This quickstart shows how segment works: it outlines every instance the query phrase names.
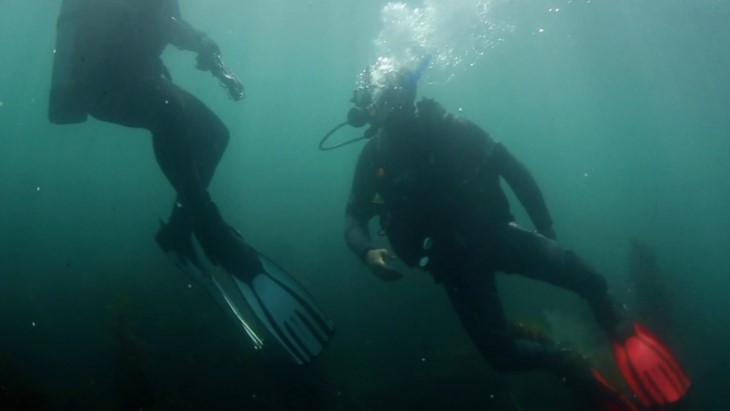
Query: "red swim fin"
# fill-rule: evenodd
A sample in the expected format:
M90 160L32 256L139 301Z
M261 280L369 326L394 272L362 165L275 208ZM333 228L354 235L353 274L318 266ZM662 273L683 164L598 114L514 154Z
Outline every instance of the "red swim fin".
M684 397L690 387L690 380L674 356L660 339L636 321L634 327L635 334L630 336L624 342L613 340L612 345L617 364L629 386L642 404L647 407L654 407L673 403Z

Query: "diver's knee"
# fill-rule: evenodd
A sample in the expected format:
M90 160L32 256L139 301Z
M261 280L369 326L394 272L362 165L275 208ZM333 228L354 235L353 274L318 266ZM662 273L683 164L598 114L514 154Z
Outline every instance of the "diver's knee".
M572 273L572 277L574 280L574 289L580 294L588 295L605 294L608 290L608 284L606 278L589 265L573 251L567 250L564 253L564 262L566 270Z

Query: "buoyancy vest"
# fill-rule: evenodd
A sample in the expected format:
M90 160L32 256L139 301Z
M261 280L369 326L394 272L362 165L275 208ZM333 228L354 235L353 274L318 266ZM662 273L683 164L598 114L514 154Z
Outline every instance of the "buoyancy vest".
M155 76L167 74L160 56L168 41L168 33L171 17L178 13L176 0L63 0L57 23L56 42L54 53L48 115L51 122L59 124L78 123L86 120L88 109L84 94L112 87L126 87L122 79L138 80L143 75Z
M386 233L392 248L405 263L411 266L438 263L439 256L469 253L469 240L494 221L507 221L512 220L506 198L499 185L499 173L489 161L489 154L495 144L481 129L449 114L436 101L424 99L418 103L415 125L397 136L387 134L384 130L377 137L373 166L376 193L373 201L379 211L382 231Z

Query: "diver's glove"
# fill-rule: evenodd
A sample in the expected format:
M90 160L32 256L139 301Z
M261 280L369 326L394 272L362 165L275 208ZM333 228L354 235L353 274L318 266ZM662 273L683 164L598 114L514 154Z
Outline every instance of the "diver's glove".
M197 68L204 71L209 71L218 79L220 83L227 91L231 99L238 101L244 99L246 95L245 87L238 79L232 71L226 67L222 61L219 46L212 39L205 37L201 42L200 50L197 59Z
M400 279L403 275L398 271L387 263L388 259L394 258L388 250L383 248L379 249L371 249L367 251L365 258L365 262L373 273L375 275L382 280L387 281L394 281Z
M196 68L203 71L210 71L214 68L216 61L220 59L220 55L221 53L220 48L216 42L209 37L207 36L202 38L198 47L198 52Z

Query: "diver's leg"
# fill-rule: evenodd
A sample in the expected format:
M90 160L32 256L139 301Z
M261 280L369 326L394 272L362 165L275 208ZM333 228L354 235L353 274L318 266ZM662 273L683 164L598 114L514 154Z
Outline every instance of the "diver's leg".
M548 339L538 339L517 327L509 325L504 316L493 273L484 273L477 270L452 272L443 277L444 286L453 307L463 327L481 353L497 372L522 371L543 369L559 377L575 395L575 410L582 411L598 409L596 404L602 403L613 396L592 376L590 363L576 351L552 342ZM609 408L619 410L625 408Z
M556 358L560 353L560 348L515 335L505 318L493 273L486 273L473 269L449 273L443 277L444 286L450 301L463 327L481 353L498 372L513 371L524 371L548 367L552 362L557 362Z
M177 192L177 200L168 223L158 232L158 240L163 248L169 247L184 254L192 248L190 232L194 231L209 258L222 264L227 270L238 273L257 269L259 264L254 252L223 220L206 189L225 148L229 138L227 129L209 109L193 96L161 77L153 79L148 78L122 85L114 85L113 90L99 95L91 113L96 118L130 127L149 129L152 133L156 158L163 172Z
M160 167L179 195L179 203L195 205L199 203L206 203L210 200L206 191L229 140L229 133L226 127L215 114L200 101L189 93L166 81L161 81L155 88L153 98L162 104L153 110L156 114L151 126L155 154Z
M173 185L188 198L197 196L208 187L218 164L229 142L229 131L220 119L206 106L194 96L171 83L166 83L162 92L169 96L166 100L171 112L164 113L160 118L159 128L155 135L154 144L155 152L158 161Z
M144 77L133 81L111 82L105 90L91 97L90 114L100 120L134 128L146 128L152 133L156 158L161 169L181 198L187 203L204 203L210 200L205 191L212 178L216 167L228 143L229 135L227 128L205 105L193 96L162 77L156 78Z
M588 303L601 328L611 335L626 324L624 311L610 295L605 278L573 251L563 248L557 242L535 233L510 224L502 226L499 230L499 243L496 247L498 255L498 270L510 273L516 273L555 285L574 292L582 297Z
M89 111L92 116L102 121L113 123L132 128L143 128L152 132L156 158L162 171L178 193L187 185L183 182L198 179L194 167L187 165L193 161L186 132L188 128L185 114L186 96L164 78L142 77L130 79L109 79L104 90L98 90L89 95L90 106ZM187 207L178 199L175 203L168 224L162 223L156 237L157 244L166 252L174 251L181 260L195 260L192 242L192 219Z
M193 221L189 198L198 198L198 203L203 203L207 194L204 189L211 177L217 161L207 161L199 156L204 150L194 150L195 144L201 146L202 133L193 133L199 127L191 122L187 107L196 107L195 101L191 96L161 77L142 77L123 79L118 78L107 81L105 89L90 94L90 114L97 119L133 128L144 128L152 133L155 156L163 173L173 186L178 194L168 224L162 223L156 237L157 244L166 252L175 252L181 260L196 260L192 241ZM227 140L227 135L219 133L212 135L213 141L219 134ZM205 178L201 176L201 170L205 170ZM206 164L205 168L198 164Z
M207 189L216 167L228 142L229 136L227 128L206 106L192 95L173 85L169 84L175 99L175 112L162 116L161 130L153 132L155 151L158 161L178 193L178 199L171 216L171 222L180 221L187 223L184 227L193 231L209 259L215 263L222 265L227 271L243 275L261 271L261 266L254 250L244 242L240 235L224 221L217 207L210 198Z
M216 167L228 143L229 135L227 128L214 113L195 97L171 83L165 81L156 88L156 92L164 96L165 105L159 109L153 133L153 144L156 157L161 169L178 193L168 224L162 226L157 235L158 244L167 252L172 249L189 255L192 248L190 240L195 224L194 215L200 216L202 210L212 207L207 187L212 179Z

